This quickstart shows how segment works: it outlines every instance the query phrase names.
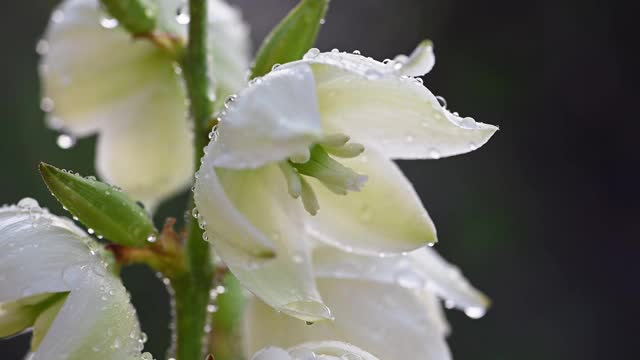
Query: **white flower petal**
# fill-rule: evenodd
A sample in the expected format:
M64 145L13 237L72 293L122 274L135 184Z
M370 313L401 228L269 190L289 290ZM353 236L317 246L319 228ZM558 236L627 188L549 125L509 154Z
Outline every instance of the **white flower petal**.
M49 112L48 121L50 126L79 137L96 133L100 135L96 166L103 177L150 205L185 188L191 180L193 170L193 152L188 124L184 89L170 57L145 40L135 40L120 27L109 29L100 25L106 16L96 0L66 0L55 11L42 44L41 78L43 82L44 106ZM222 1L210 0L211 19L209 28L212 40L210 46L213 63L213 76L220 102L243 86L249 58L248 31L238 12ZM185 5L179 0L161 0L156 2L159 8L159 27L181 37L186 37L186 25L176 22L176 10Z
M313 74L308 66L302 65L295 68L272 72L258 80L238 94L237 98L223 116L218 127L219 136L208 145L208 157L212 158L212 165L220 167L242 169L259 167L269 163L280 161L297 154L307 153L309 148L322 134Z
M474 288L462 275L458 268L448 263L431 248L422 248L405 255L393 256L382 258L367 256L360 256L342 251L328 246L319 246L313 252L314 269L316 276L343 279L365 279L421 291L428 290L446 301L449 305L457 307L472 315L483 313L490 304L490 300L482 293ZM445 320L442 329L447 329Z
M365 351L357 347L347 343L336 341L321 341L317 342L311 342L299 345L288 350L292 354L304 354L307 350L319 356L323 356L320 359L333 360L377 360L377 358ZM303 357L298 360L303 360L306 358Z
M33 356L33 360L98 358L103 359L136 359L140 358L139 326L134 309L129 302L128 294L118 279L106 269L99 257L93 254L92 246L97 249L98 245L67 219L57 217L38 207L34 200L24 199L20 206L0 207L0 302L5 304L35 295L65 292L70 293L52 324L44 318L35 326L51 325Z
M316 182L314 187L320 207L317 215L308 219L308 230L318 239L345 249L367 254L398 253L413 250L436 241L436 230L420 199L410 183L395 164L374 147L368 147L362 155L353 159L340 159L341 163L357 172L368 176L368 181L360 192L351 192L346 196L337 195Z
M454 115L440 105L436 97L417 80L410 77L400 76L393 62L385 64L358 55L332 52L320 54L314 57L308 56L303 60L285 65L289 69L311 63L318 87L318 95L323 125L326 131L344 133L350 136L357 142L379 146L388 157L399 159L414 159L437 158L465 153L476 149L486 143L497 129L495 126L476 122L471 118L463 118Z
M353 280L319 279L318 284L323 297L334 313L335 321L306 325L274 311L255 299L249 303L245 317L245 336L247 353L252 354L255 350L271 345L285 348L300 343L330 339L347 342L366 350L380 359L450 359L451 357L439 324L433 322L431 315L426 312L423 298L412 290L369 281Z
M138 92L129 97L122 107L112 109L111 114L119 118L129 118L129 121L114 122L108 127L103 128L97 143L96 158L96 167L99 175L108 182L121 187L137 200L143 201L150 208L160 200L172 195L185 188L191 183L194 170L194 152L184 103L182 87L172 70L157 63L156 75L157 87L138 88Z
M299 203L288 195L286 181L276 164L253 170L232 170L222 169L214 170L206 159L196 182L195 197L200 219L217 253L246 288L277 309L304 320L313 321L330 318L330 313L318 295L311 270L307 238L302 226L303 210ZM277 254L275 259L264 259L273 253Z
M432 42L428 40L423 40L409 56L401 55L397 56L394 60L402 65L399 71L402 75L411 76L422 76L430 72L435 64L435 56L433 52L433 46Z

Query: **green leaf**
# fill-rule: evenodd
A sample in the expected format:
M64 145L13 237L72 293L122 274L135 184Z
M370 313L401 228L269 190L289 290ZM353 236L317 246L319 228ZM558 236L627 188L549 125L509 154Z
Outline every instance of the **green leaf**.
M156 18L157 6L153 1L149 0L102 0L102 3L111 16L113 16L126 30L135 35L141 35L149 33L153 31L156 25Z
M148 213L127 195L119 189L91 178L84 178L79 175L64 171L45 163L40 163L40 171L44 181L51 192L64 207L81 221L84 225L113 242L122 245L136 247L141 247L156 239L158 234Z
M272 31L263 42L258 52L252 74L252 78L262 76L271 71L272 67L276 64L282 64L301 59L306 52L314 45L323 19L328 8L329 0L302 0Z

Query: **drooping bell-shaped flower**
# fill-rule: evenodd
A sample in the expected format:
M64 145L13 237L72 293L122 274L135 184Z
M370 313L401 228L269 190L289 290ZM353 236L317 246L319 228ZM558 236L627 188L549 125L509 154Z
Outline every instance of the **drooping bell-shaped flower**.
M63 133L59 139L60 147L70 147L73 138L97 134L96 167L98 174L106 181L117 185L148 206L152 206L161 200L185 188L192 181L193 167L193 151L190 123L187 119L186 93L180 75L181 69L172 57L145 39L135 39L101 8L98 0L65 0L52 14L44 39L40 41L37 48L42 56L40 71L43 87L42 107L47 113L47 122L50 127ZM249 43L248 30L238 11L221 0L210 0L209 49L213 63L212 68L213 83L216 88L210 91L221 101L244 86L249 59ZM184 0L152 0L158 11L156 35L170 37L172 41L185 42L189 18Z
M321 341L302 344L291 348L287 350L277 347L267 347L255 353L251 360L310 360L314 359L323 360L378 360L376 357L350 344L334 341Z
M437 158L469 152L484 144L498 128L450 113L421 82L411 76L424 74L433 67L434 59L430 43L424 42L409 56L399 56L395 60L383 63L355 54L310 50L303 60L279 66L241 91L222 116L216 135L208 146L196 183L195 196L201 222L218 253L245 286L264 301L278 310L307 321L331 318L331 314L318 293L310 260L310 237L351 252L376 255L411 251L436 241L435 227L412 186L392 160Z
M445 261L431 248L425 248L403 255L381 258L374 256L363 256L344 252L332 247L321 246L313 252L313 263L320 293L335 317L335 321L306 324L279 313L255 298L250 301L245 316L244 332L247 354L268 345L288 347L298 343L330 339L347 342L364 349L381 359L410 359L443 360L452 358L444 338L450 331L438 298L443 299L449 308L455 306L464 310L467 315L475 318L483 315L488 304L488 299L472 287L456 268Z
M130 303L128 295L120 280L109 270L98 244L68 219L52 215L45 209L40 208L35 200L26 198L13 206L0 207L0 337L15 335L27 329L33 328L30 360L130 359L151 360L150 353L141 354L144 341L134 309Z

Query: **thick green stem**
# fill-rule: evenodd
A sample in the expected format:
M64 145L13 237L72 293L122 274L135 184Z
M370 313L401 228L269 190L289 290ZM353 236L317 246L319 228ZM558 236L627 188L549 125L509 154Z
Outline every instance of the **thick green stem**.
M205 327L207 319L207 308L213 277L213 268L211 260L210 245L203 238L203 232L199 227L197 221L191 220L190 231L185 247L188 272L172 281L175 290L177 343L176 354L177 360L198 360L204 358L203 351L206 347ZM189 28L189 39L182 63L183 71L190 103L190 111L194 126L195 165L199 167L206 140L205 125L212 116L212 105L209 95L210 86L208 74L207 28L208 18L208 0L189 0L190 19Z

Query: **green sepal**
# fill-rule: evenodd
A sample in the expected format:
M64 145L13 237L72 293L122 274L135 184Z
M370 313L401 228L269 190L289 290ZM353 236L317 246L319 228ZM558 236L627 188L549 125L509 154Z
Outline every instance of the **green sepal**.
M259 77L264 75L271 71L273 66L277 64L282 64L301 59L306 52L314 45L323 20L328 8L329 0L302 0L271 32L263 42L257 54L251 78Z
M158 234L148 213L125 193L121 190L110 185L98 181L93 178L85 178L77 174L73 174L42 162L39 167L43 179L50 191L67 210L86 226L114 243L132 247L141 247L156 240Z
M117 22L133 35L143 35L152 32L156 26L157 6L152 0L102 0L102 3L109 14L119 21Z

